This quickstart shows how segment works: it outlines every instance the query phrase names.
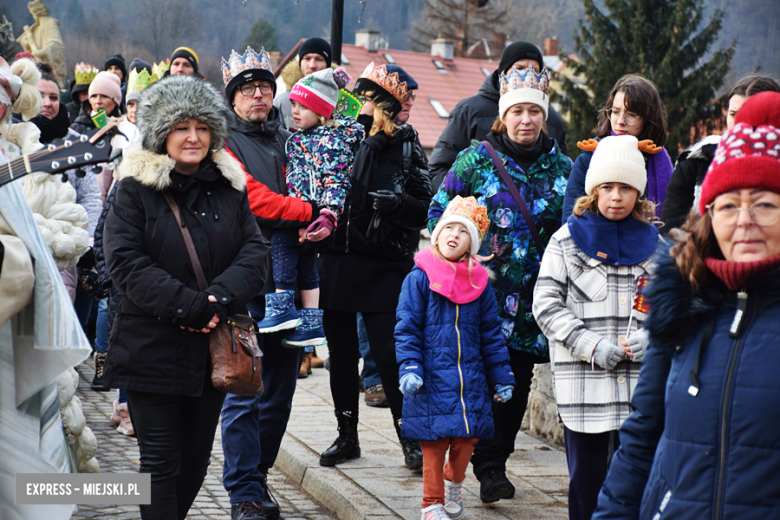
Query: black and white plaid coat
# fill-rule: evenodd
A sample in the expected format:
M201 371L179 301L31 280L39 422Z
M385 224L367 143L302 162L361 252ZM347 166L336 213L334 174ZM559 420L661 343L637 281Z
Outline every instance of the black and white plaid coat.
M638 277L648 277L652 257L634 266L611 266L587 255L578 248L571 236L568 225L564 225L552 237L544 254L534 292L533 313L537 323L549 341L553 376L553 383L559 414L565 426L574 431L584 433L599 433L618 429L631 412L629 404L642 364L630 361L627 357L612 370L606 370L591 362L593 351L602 338L618 346L620 336L625 336L631 313L635 315L631 323L631 333L641 328L646 315L632 310Z

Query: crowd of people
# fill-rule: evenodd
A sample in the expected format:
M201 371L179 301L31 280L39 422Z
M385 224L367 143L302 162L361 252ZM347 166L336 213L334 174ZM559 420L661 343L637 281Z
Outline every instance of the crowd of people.
M268 52L249 48L222 59L222 92L199 75L197 52L180 46L159 66L112 54L101 70L79 63L65 105L52 67L21 55L10 65L0 60L0 164L115 122L112 161L66 171L67 181L36 173L19 182L33 216L82 328L94 322L94 391L118 390L111 421L120 433L138 438L141 472L151 474L151 503L140 506L143 519L184 519L203 483L219 422L224 455L223 480L234 520L277 520L282 512L266 485L290 417L297 380L327 364L338 433L332 445L320 454L320 466L335 466L359 457L359 387L370 405L387 407L408 469L423 475L422 520L461 519L464 515L462 485L470 462L483 504L515 498L505 469L524 417L535 364L549 362L569 467L569 518L766 518L780 512L775 474L780 465L780 447L771 432L780 385L773 374L776 296L780 254L780 86L766 75L742 78L729 93L726 131L690 146L673 164L666 150L666 105L651 80L629 73L620 78L594 118L593 138L577 144L582 151L573 162L567 153L563 123L550 102L550 76L538 47L526 41L511 42L477 94L458 103L428 160L409 118L419 84L397 64L370 64L349 91L350 75L335 64L327 40L307 39L283 74L289 88L280 95ZM262 356L262 394L228 394L214 387L210 351L216 331L240 312L251 315ZM2 227L0 296L25 252ZM30 299L0 307L2 326ZM432 245L418 252L422 230L428 228ZM329 359L318 358L316 348L328 345Z

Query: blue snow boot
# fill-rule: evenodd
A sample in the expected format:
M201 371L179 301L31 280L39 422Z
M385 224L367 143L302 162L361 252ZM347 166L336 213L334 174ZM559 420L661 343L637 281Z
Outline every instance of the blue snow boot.
M270 293L265 295L265 316L263 320L258 323L258 329L260 333L268 333L291 329L295 328L301 324L298 314L295 307L293 290L288 290L282 293Z
M300 310L300 315L302 323L293 333L282 340L283 345L290 348L325 345L327 343L322 325L323 309L315 309L305 308Z

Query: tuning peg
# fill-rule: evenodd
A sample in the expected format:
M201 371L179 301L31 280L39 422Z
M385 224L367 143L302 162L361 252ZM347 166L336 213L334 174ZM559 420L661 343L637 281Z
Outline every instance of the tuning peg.
M85 177L87 172L85 170L81 169L77 170L76 171L76 176L80 178L81 178Z
M61 177L61 182L66 183L64 182L68 182L68 175L67 173L63 173Z

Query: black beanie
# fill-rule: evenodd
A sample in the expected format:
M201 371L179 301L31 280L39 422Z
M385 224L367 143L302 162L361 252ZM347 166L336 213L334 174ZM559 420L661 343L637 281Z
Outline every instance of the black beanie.
M322 38L318 37L312 37L308 39L300 46L298 54L299 61L305 54L314 53L320 55L325 59L328 67L330 67L332 63L332 49L330 44Z
M180 57L187 59L192 66L196 75L198 72L198 58L196 54L190 49L186 47L179 47L172 54L170 59L172 64L175 59Z
M127 81L128 77L125 61L121 54L116 54L111 56L110 56L104 65L104 70L108 70L109 66L115 65L119 67L123 73L123 77L121 81L123 83Z
M544 66L543 56L540 50L533 44L529 42L520 40L514 42L506 47L503 51L499 66L500 73L504 73L510 69L515 62L524 59L529 59L537 61L541 70Z

